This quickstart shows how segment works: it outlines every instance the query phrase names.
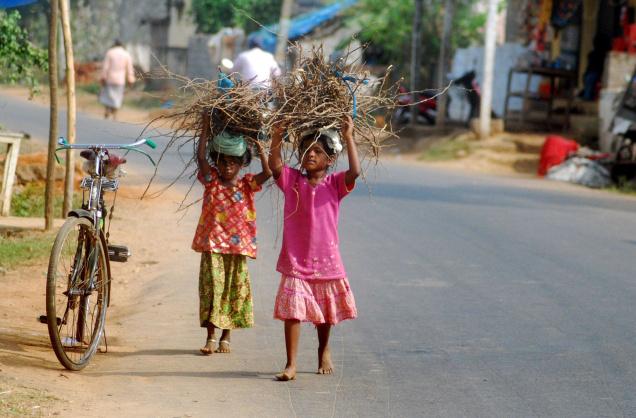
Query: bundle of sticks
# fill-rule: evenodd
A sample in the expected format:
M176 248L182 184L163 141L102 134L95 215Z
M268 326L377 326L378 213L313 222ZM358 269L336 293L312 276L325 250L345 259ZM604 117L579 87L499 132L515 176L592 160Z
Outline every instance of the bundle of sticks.
M396 103L398 84L389 84L390 68L380 77L369 81L369 74L363 71L360 63L348 63L353 51L348 51L342 58L332 63L325 58L322 46L314 48L306 55L297 45L299 60L296 68L273 80L270 91L255 88L250 83L242 82L237 74L221 75L218 80L208 81L191 80L162 69L162 73L154 78L166 78L181 85L174 110L151 121L148 126L159 126L169 138L160 158L160 162L168 150L175 148L179 151L185 146L191 146L194 152L169 187L185 175L193 176L197 170L196 151L205 123L210 122L208 140L225 131L241 134L252 144L271 132L274 125L284 126L294 149L298 148L300 136L304 131L331 128L339 130L346 115L354 117L354 138L362 153L362 157L377 162L381 149L387 141L397 137L383 120L390 120L389 115ZM202 117L207 113L209 118Z
M157 118L167 120L174 136L181 137L180 134L195 133L197 139L203 129L203 115L207 114L209 118L211 138L226 130L239 134L243 134L248 140L256 141L265 123L263 107L266 95L263 90L255 89L249 83L245 83L233 75L221 74L218 80L197 83L192 81L180 89L186 92L190 99L183 102L175 111ZM230 83L227 87L223 87L223 82Z
M390 66L384 75L370 83L369 74L362 69L360 64L348 64L351 50L333 64L324 57L322 46L314 48L306 54L297 46L299 52L299 62L297 67L283 76L272 81L272 93L276 103L276 109L268 121L270 127L276 125L285 127L289 138L296 150L302 132L326 128L340 129L345 115L354 116L354 137L357 144L377 161L381 148L387 140L396 137L384 120L390 120L387 116L396 102L397 84L389 85Z
M265 102L266 92L240 80L236 75L220 74L218 80L208 81L193 80L171 73L165 68L154 78L165 78L182 85L173 99L176 104L173 110L157 117L148 124L146 129L153 127L159 129L168 139L159 160L160 163L168 151L175 148L179 153L183 147L190 147L193 151L189 160L184 160L184 166L182 170L167 187L173 186L183 175L191 176L197 172L196 152L201 135L205 128L204 123L209 123L209 134L206 140L211 141L215 136L224 131L243 135L251 146L262 138L262 133L266 123ZM149 183L144 196L146 194L157 173L157 171ZM164 190L151 194L158 195Z

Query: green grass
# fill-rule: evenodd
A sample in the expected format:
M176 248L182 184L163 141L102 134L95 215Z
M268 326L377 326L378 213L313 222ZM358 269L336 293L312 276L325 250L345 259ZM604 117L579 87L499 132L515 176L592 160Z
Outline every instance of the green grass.
M78 90L88 93L92 95L97 95L100 93L101 87L99 83L91 83L87 84L82 84L78 86Z
M55 232L30 232L7 237L0 235L0 267L7 269L11 269L20 266L33 264L45 261L49 256L55 236Z
M470 144L461 140L451 140L449 141L439 141L430 146L429 148L420 155L419 159L426 161L442 161L451 160L466 156L471 152Z
M160 98L159 98L146 93L142 95L137 97L132 97L125 99L125 104L136 108L143 109L156 108L160 108L163 102Z
M26 217L44 217L45 195L45 185L38 183L30 183L21 189L14 192L11 201L11 216ZM61 213L63 204L63 197L60 193L56 193L54 197L54 208L53 212L56 217L61 217ZM72 206L77 207L81 206L81 194L75 193Z
M4 417L47 416L51 415L49 409L52 404L59 399L46 393L45 391L4 383L0 383L0 416Z
M623 178L619 179L619 180L617 185L611 186L608 190L613 192L630 195L636 195L636 182L632 181L631 182L627 181Z

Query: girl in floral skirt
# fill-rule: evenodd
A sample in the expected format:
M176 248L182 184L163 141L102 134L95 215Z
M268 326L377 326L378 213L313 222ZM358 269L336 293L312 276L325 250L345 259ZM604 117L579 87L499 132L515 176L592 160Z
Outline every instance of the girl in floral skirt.
M333 129L324 129L302 133L299 143L301 170L291 168L283 164L281 149L283 129L275 127L272 139L270 155L268 163L278 186L284 194L285 201L284 210L283 241L276 269L282 275L275 302L274 317L284 321L287 358L285 369L276 376L277 380L286 381L296 379L296 362L301 322L306 321L316 325L318 337L318 374L331 374L333 370L329 345L330 328L342 320L355 318L357 314L354 298L341 260L337 227L340 201L354 189L356 179L361 172L356 146L353 139L353 121L347 116L340 133ZM341 136L346 141L349 166L349 170L327 174L342 149Z
M192 245L193 250L201 253L199 280L200 312L200 326L207 329L207 340L200 352L208 356L214 352L230 353L230 329L251 327L253 323L252 299L249 274L247 267L247 257L256 258L256 218L254 200L255 193L261 190L261 186L271 175L263 149L260 144L257 145L263 170L255 175L249 174L239 177L241 168L248 166L251 160L251 154L244 137L225 131L213 138L211 142L211 150L208 156L207 146L210 130L209 115L205 114L203 123L204 129L198 144L197 157L199 168L198 178L204 186L202 211ZM218 345L215 350L215 328L223 329Z

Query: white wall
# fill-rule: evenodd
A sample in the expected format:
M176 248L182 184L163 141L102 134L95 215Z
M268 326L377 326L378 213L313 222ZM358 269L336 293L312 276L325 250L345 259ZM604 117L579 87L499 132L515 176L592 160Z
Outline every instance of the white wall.
M493 82L493 99L492 108L499 118L503 116L504 105L509 71L512 67L516 66L520 57L526 53L527 49L520 44L512 43L506 43L497 47L495 58L495 72ZM457 50L453 60L450 78L457 78L471 70L475 70L478 83L482 86L483 74L483 47L472 47ZM451 97L449 113L451 119L466 120L469 111L467 102L459 88L455 87L448 92ZM518 74L513 77L511 91L520 91L524 89L527 76ZM521 110L521 98L510 98L509 110ZM537 91L540 80L535 76L531 83L531 91Z

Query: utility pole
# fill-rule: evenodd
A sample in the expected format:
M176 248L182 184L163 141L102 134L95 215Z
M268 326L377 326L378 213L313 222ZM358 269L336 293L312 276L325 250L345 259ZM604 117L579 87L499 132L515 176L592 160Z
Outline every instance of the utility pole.
M45 229L50 231L53 227L53 221L54 217L53 210L53 205L55 181L54 177L55 153L58 125L57 124L58 111L57 102L58 74L57 59L57 36L58 14L58 0L50 0L49 44L48 48L49 68L50 104L50 120L46 183L45 194Z
M285 62L287 45L291 14L293 5L293 0L283 0L279 23L279 31L277 37L278 37L276 47L275 58L284 70L285 68Z
M450 41L453 17L454 15L454 0L445 0L444 11L444 17L440 49L437 76L437 87L440 92L445 88L446 78L446 70L447 52L450 48ZM439 127L445 127L447 108L447 93L438 96L437 106L436 125Z
M418 101L417 91L419 87L420 56L421 40L422 17L423 11L423 0L415 0L415 8L413 24L411 54L411 67L410 71L411 75L411 82L412 102L413 104L411 108L411 124L414 125L417 123L418 107L415 103Z
M488 0L488 9L485 38L485 46L483 76L483 83L481 91L480 116L479 127L479 135L480 139L485 139L489 137L491 132L491 121L492 101L493 79L496 39L497 2L497 0Z
M67 111L67 139L70 144L75 143L76 131L76 105L75 86L74 57L70 23L69 0L59 0L60 12L63 32L66 68ZM72 150L66 150L66 157L65 187L62 218L71 210L73 198L74 188L74 171L75 159Z

